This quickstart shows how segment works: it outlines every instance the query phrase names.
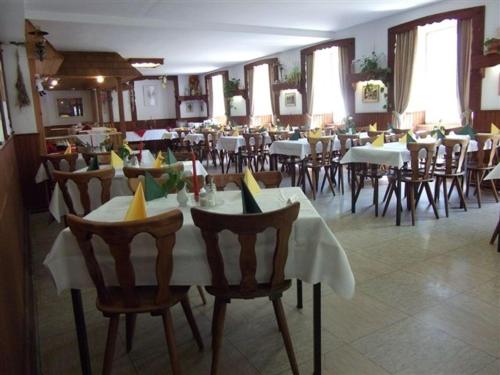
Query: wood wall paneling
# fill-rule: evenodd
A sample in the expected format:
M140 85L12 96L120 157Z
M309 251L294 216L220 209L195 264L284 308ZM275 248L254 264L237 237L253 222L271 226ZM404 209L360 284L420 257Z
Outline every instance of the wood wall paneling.
M28 374L35 373L34 336L32 308L31 279L28 272L29 266L27 231L27 218L22 201L14 139L11 137L0 149L0 260L0 321L0 374Z

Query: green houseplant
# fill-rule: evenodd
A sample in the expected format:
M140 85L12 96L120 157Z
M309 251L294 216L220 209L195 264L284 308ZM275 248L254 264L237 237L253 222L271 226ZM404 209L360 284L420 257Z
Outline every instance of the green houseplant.
M483 44L484 46L484 53L485 55L496 54L500 54L500 39L491 37L486 39L485 40Z
M387 103L388 93L390 84L391 72L391 68L382 68L380 65L380 56L375 53L373 50L369 56L366 56L359 60L360 64L360 72L365 75L367 80L378 80L382 81L385 87L381 87L380 91L383 95L386 103L383 107L389 111L389 103Z

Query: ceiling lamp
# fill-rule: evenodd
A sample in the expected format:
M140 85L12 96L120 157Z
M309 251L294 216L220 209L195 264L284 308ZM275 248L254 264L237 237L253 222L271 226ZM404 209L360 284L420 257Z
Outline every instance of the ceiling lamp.
M98 83L103 83L104 81L104 77L102 76L98 76L97 75L96 80Z
M127 61L135 68L155 68L160 66L164 64L164 59L162 58L131 58Z
M51 88L58 85L58 80L56 79L52 79L50 82L50 84Z

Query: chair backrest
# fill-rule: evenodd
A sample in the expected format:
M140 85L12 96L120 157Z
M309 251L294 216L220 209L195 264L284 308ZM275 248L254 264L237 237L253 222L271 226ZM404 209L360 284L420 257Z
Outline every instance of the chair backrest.
M376 130L378 131L369 131L367 132L369 137L376 137L381 134L385 134L387 132L380 130Z
M287 131L269 131L268 133L272 141L273 142L279 140L288 140L290 137L290 133Z
M203 147L206 149L210 149L211 147L215 147L217 140L219 137L219 132L217 131L203 131L202 133L204 137L204 142Z
M321 136L323 137L308 137L307 140L309 144L310 148L311 156L311 161L313 165L318 166L323 165L330 160L331 154L332 141L332 137ZM317 148L318 144L322 144L321 145L320 157L318 157L318 152Z
M71 172L53 171L54 181L59 184L66 204L70 213L76 215L73 202L71 196L68 191L67 186L68 181L73 181L78 187L80 198L80 202L83 208L84 212L83 216L87 215L91 210L91 204L88 190L88 186L91 179L96 178L100 181L101 187L101 205L110 199L110 192L112 180L115 174L115 170L112 168L103 168L99 170L75 173Z
M75 236L83 256L90 276L96 288L99 301L103 304L109 304L118 302L121 306L131 308L140 306L140 300L137 294L135 280L135 272L130 258L132 250L130 244L136 235L140 233L149 233L155 240L157 252L156 267L157 288L155 302L160 306L169 300L170 290L169 286L173 268L172 254L175 243L175 233L181 228L183 221L183 216L181 211L177 209L163 214L142 220L106 223L85 220L74 215L68 215L67 222L70 229ZM122 291L122 301L111 301L109 287L105 283L101 268L96 258L91 240L94 235L101 237L108 246L110 253L114 260L116 278Z
M366 145L368 143L372 144L376 139L379 136L375 135L374 136L364 137L359 139L358 144L362 146Z
M218 234L225 229L237 235L241 246L239 262L242 279L239 284L239 293L244 297L252 298L257 290L258 284L256 279L257 259L255 248L257 234L262 232L268 228L276 228L276 240L272 265L272 271L268 286L271 291L280 287L285 281L284 272L288 254L288 243L293 223L299 215L300 204L296 202L284 208L275 211L258 214L247 214L231 215L215 213L195 208L191 208L191 214L195 225L200 228L206 246L207 256L212 276L212 286L215 291L222 294L228 292L230 286L225 274L224 263L218 240Z
M261 149L263 144L263 135L260 133L244 133L243 135L245 142L245 148L247 152L257 151Z
M435 160L434 157L436 153L436 143L409 143L406 148L410 151L411 167L411 172L412 180L416 180L414 181L430 178L431 174L431 168L433 165ZM423 164L423 168L420 168L421 161Z
M81 153L87 165L90 165L92 159L97 156L98 160L100 164L111 164L111 153L110 151L100 152L93 152L82 150Z
M124 175L128 178L128 186L132 193L134 193L138 187L142 177L144 177L146 172L152 175L158 182L163 182L162 176L166 174L168 170L169 171L179 171L179 172L183 170L183 163L177 163L172 165L159 168L128 167L126 166L123 167L123 171Z
M192 152L188 151L173 151L174 155L177 161L188 161L192 160Z
M394 133L387 133L387 131L384 135L384 139L385 143L398 142L400 137L398 134Z
M488 134L480 133L476 134L476 138L478 145L478 150L475 154L475 159L478 167L482 168L487 167L493 166L493 162L500 142L500 135ZM487 145L488 149L484 149Z
M465 163L464 163L467 152L469 141L468 139L454 139L446 138L442 140L442 144L445 148L445 174L462 173L464 170Z
M350 147L351 147L355 146L359 144L359 139L360 139L359 135L341 134L336 135L338 136L340 143L340 153L342 156L346 153L348 148L348 143Z
M76 162L78 158L78 153L72 153L70 154L53 154L41 155L41 159L48 176L51 177L52 175L51 171L54 170L61 170L61 163L63 160L68 163L70 173L76 169ZM51 166L52 164L52 169L49 166L49 162Z
M205 178L208 184L212 178L216 187L217 191L223 191L229 183L233 183L239 188L241 188L241 180L245 175L242 173L236 173L232 174L221 174L209 175ZM277 171L264 171L262 172L256 172L252 173L257 182L259 182L263 184L265 188L278 188L280 185L282 180L282 176L281 172Z

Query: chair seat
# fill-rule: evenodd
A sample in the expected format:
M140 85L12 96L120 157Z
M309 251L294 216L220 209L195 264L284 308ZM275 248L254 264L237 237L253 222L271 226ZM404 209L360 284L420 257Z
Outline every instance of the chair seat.
M480 167L473 163L469 163L467 167L468 170L483 171L488 171L494 169L494 166L486 166Z
M97 309L101 311L105 316L109 314L128 313L142 313L149 312L151 313L160 312L178 303L186 294L189 290L190 286L180 286L170 287L170 297L165 303L159 304L155 302L158 289L158 286L138 286L134 289L139 298L137 307L124 306L123 288L115 287L108 288L110 298L108 302L102 302L97 299L96 303Z
M414 179L410 176L403 176L401 180L404 182L410 183L414 183L431 182L435 180L432 178L422 179L424 178Z
M447 173L443 170L436 170L438 171L434 171L434 176L445 177L449 178L453 177L464 176L466 171L454 173Z
M285 280L282 284L276 287L272 288L269 283L262 284L258 284L256 290L251 293L242 294L240 285L236 285L230 286L226 289L221 290L221 289L209 286L205 287L206 291L210 294L219 298L226 299L250 299L262 297L266 297L270 296L274 294L280 294L291 287L291 280Z

